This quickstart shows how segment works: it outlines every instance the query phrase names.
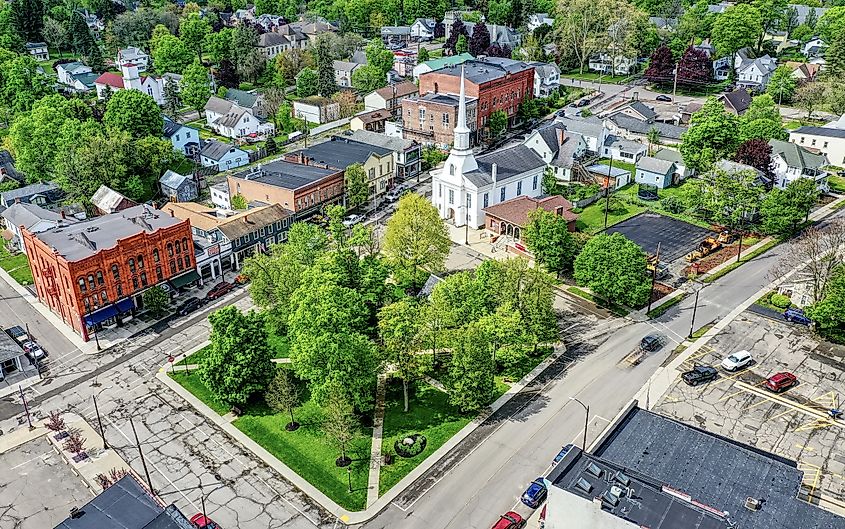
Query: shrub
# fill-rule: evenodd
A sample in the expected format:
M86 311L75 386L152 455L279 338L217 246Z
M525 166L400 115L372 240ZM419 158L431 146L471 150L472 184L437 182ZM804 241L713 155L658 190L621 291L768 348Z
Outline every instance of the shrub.
M791 304L791 299L787 296L776 293L772 295L770 300L771 304L779 308L784 309L788 308Z
M239 89L245 91L249 91L254 89L254 85L252 83L248 82L241 82L239 85Z
M665 210L669 212L674 214L678 214L682 212L685 208L683 202L676 196L669 196L660 200L660 206Z
M49 419L44 425L47 429L54 432L58 432L64 430L66 427L65 421L62 417L60 412L56 411L52 411L49 415Z
M503 375L515 379L519 379L522 375L524 366L528 361L527 351L524 347L513 345L500 347L496 354L496 362L498 371Z

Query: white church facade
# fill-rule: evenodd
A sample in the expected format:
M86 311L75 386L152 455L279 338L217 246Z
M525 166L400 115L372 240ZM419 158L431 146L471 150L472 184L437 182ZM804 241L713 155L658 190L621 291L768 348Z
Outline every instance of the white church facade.
M462 70L457 121L454 131L454 143L449 155L442 168L432 171L432 203L437 209L442 219L452 221L457 226L468 225L476 229L484 226L486 220L482 209L519 196L536 197L542 195L542 180L546 162L539 154L524 144L502 149L476 157L470 147L470 132L466 120L466 98Z
M165 103L164 91L166 82L173 82L177 84L181 81L181 76L176 74L165 74L161 77L140 75L139 66L129 63L121 66L121 75L110 72L103 73L94 82L98 98L103 100L107 91L114 92L126 89L136 89L151 96L160 106Z

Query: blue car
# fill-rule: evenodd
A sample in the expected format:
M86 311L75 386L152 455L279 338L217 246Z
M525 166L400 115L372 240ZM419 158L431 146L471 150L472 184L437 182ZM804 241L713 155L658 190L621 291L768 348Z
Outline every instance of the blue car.
M522 503L531 508L537 508L546 500L547 494L547 490L542 477L540 477L533 481L522 495L521 498Z
M572 443L567 445L563 446L559 452L555 457L552 463L551 468L555 467L566 455L573 447Z
M813 323L811 319L806 316L802 310L790 308L784 311L783 315L786 320L805 325L809 325Z

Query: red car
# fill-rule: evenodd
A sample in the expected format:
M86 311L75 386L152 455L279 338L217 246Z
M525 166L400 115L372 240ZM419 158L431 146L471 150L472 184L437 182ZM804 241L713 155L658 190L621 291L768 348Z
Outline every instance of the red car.
M217 299L223 296L227 293L234 289L234 284L230 283L224 281L218 284L211 289L206 295L206 299L212 300Z
M500 517L496 524L491 529L522 529L526 524L526 520L524 520L522 516L515 512L509 511Z
M200 513L199 513L191 517L190 521L195 528L199 529L222 529L222 527L218 524L209 518Z
M780 372L768 378L765 385L767 389L777 393L781 392L795 385L798 381L796 376L789 372Z

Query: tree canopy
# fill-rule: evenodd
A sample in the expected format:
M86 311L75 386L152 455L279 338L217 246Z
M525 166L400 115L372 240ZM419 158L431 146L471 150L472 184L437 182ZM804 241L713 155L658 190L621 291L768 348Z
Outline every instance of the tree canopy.
M596 235L589 240L576 258L574 266L574 275L577 282L588 287L598 296L608 302L638 307L646 302L650 293L650 281L647 271L646 255L640 247L619 233Z

